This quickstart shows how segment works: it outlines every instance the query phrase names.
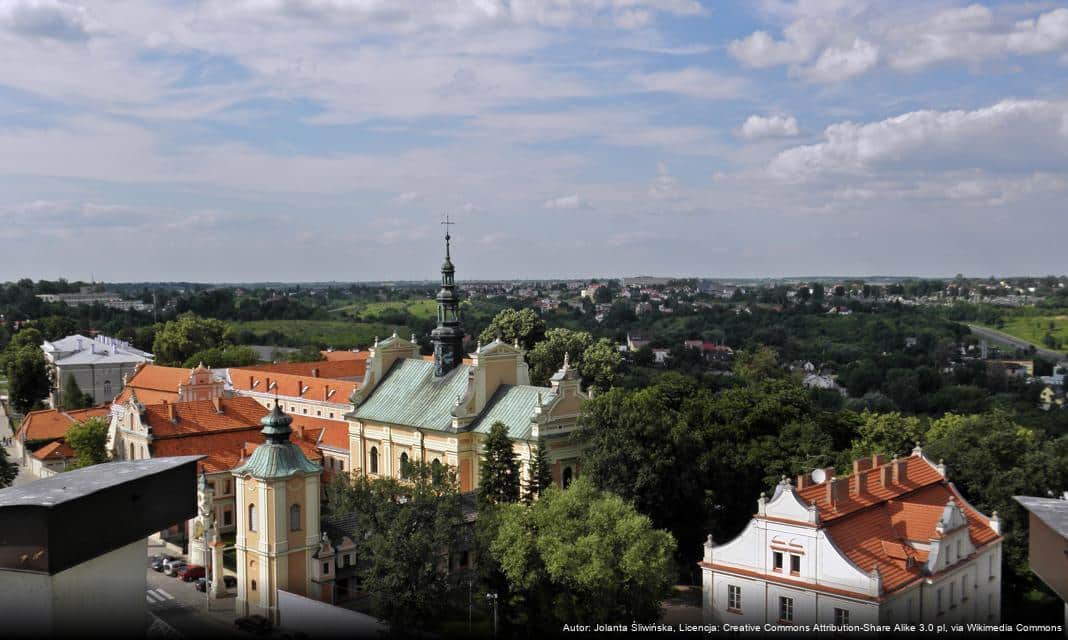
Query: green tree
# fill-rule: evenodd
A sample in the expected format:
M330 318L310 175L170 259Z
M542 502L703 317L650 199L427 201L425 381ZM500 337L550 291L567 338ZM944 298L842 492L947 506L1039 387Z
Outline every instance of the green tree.
M526 626L534 633L558 632L564 623L599 621L656 621L660 614L660 606L672 583L675 573L672 556L675 541L669 533L655 529L649 519L618 496L597 490L586 478L579 478L564 492L552 486L532 505L517 504L500 506L497 527L488 549L526 613Z
M536 344L527 354L527 358L531 366L531 380L533 384L541 386L547 385L550 378L562 366L565 355L569 355L572 366L581 371L581 364L582 356L593 343L593 337L586 331L579 331L563 328L557 328L546 331L545 339Z
M82 392L78 384L76 379L73 375L69 375L63 389L60 406L65 410L81 409L93 406L94 402L92 395L88 394Z
M891 456L900 454L907 455L917 443L925 439L926 422L914 416L905 416L897 412L885 413L875 413L865 410L860 416L860 423L857 429L857 436L852 445L851 459L858 459L879 453Z
M479 499L482 504L497 504L518 502L520 495L520 475L519 466L507 428L503 422L497 421L492 424L484 443L485 456L479 466Z
M107 462L108 458L106 447L109 425L108 421L102 417L93 417L71 426L68 430L66 440L77 456L70 468L79 468Z
M448 577L450 551L457 547L465 530L455 472L451 469L445 474L435 474L431 466L422 462L412 462L409 468L409 478L403 482L390 478L371 479L361 474L352 481L342 477L329 490L331 514L356 513L356 527L351 536L357 545L357 556L361 559L358 574L364 589L370 594L368 600L373 614L389 622L393 633L406 635L425 629L446 612L453 587Z
M157 364L173 366L181 366L196 353L206 350L225 346L229 343L228 334L228 326L220 320L200 318L192 314L184 314L175 320L163 324L155 334L152 350Z
M258 363L259 359L250 346L225 346L223 347L215 347L197 352L185 360L182 366L189 368L195 367L202 363L207 367L212 368L238 367Z
M18 474L19 470L17 465L8 459L6 449L0 446L0 488L2 488L10 486Z
M5 353L5 370L7 375L9 401L17 412L26 413L36 406L50 394L52 382L50 370L39 344L18 346L14 339ZM24 333L16 334L16 339Z
M769 347L762 346L754 350L747 350L739 352L736 357L733 366L734 373L746 381L758 381L766 379L783 377L785 373L779 363L777 351Z
M484 343L488 343L498 337L506 343L511 344L517 340L523 349L530 350L534 345L545 337L546 327L545 323L534 310L527 308L518 310L508 308L501 311L495 316L488 327L480 334L479 339Z
M617 373L622 363L622 356L612 341L607 338L601 338L590 346L582 353L578 368L579 373L588 384L595 387L600 391L604 391L610 388L616 380Z
M644 345L634 352L634 365L642 367L649 367L653 366L655 359L652 349L648 345Z
M35 328L31 327L26 327L15 333L10 342L8 348L12 349L16 349L24 347L31 347L40 348L44 341L41 332Z
M539 439L538 444L530 464L530 479L526 484L524 495L524 500L529 503L533 501L552 484L551 469L548 451L544 440Z

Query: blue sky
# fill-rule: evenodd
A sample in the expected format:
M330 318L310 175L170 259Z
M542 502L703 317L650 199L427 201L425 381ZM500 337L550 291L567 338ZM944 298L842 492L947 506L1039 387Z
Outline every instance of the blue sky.
M440 216L452 215L460 278L564 277L651 274L721 277L835 274L998 275L1063 273L1068 180L1068 6L1043 2L998 3L825 1L717 3L688 0L236 0L165 1L3 0L0 17L0 279L66 277L117 280L360 280L433 278L440 259Z

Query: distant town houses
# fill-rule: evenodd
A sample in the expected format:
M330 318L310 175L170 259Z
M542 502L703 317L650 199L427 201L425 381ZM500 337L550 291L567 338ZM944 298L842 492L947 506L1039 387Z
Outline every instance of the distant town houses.
M94 404L109 402L122 390L125 376L134 372L139 365L152 362L153 355L135 348L127 342L103 335L90 338L77 333L54 341L45 341L41 346L52 373L53 387L49 400L52 406L59 406L63 392L71 379L76 382L81 392L90 395Z
M152 305L144 303L138 300L125 300L119 294L111 292L94 292L92 287L81 287L80 293L40 294L35 295L44 302L51 303L61 302L70 306L85 306L95 304L101 304L107 307L117 309L143 311L151 310Z
M738 538L718 544L709 537L700 566L703 576L703 612L705 623L751 623L860 625L865 624L999 622L1001 609L1002 535L998 513L984 515L972 507L949 480L946 466L930 461L918 446L907 458L889 459L881 455L854 461L852 473L838 477L832 467L797 477L796 485L784 476L771 497L761 494L754 517Z

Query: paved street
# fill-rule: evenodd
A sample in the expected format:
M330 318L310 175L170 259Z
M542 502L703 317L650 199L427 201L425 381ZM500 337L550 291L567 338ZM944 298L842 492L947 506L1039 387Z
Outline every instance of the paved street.
M16 450L14 444L14 434L9 419L2 402L0 402L0 438L12 438L12 444L5 447L9 461L18 463L19 461L16 455ZM24 466L20 464L18 474L14 480L12 486L16 486L37 480L28 471Z
M971 332L983 338L1009 345L1014 348L1027 349L1031 347L1035 347L1035 353L1040 357L1050 361L1055 362L1068 358L1064 352L1059 352L1035 346L1025 341L1000 331L974 324L967 324Z
M196 590L193 582L184 582L179 578L169 576L146 567L146 600L150 614L158 618L182 637L189 638L239 636L237 637L252 637L248 634L236 630L233 623L236 616L234 612L234 591L226 597L211 601L209 612L206 594ZM162 547L149 541L148 556L160 553L167 553Z

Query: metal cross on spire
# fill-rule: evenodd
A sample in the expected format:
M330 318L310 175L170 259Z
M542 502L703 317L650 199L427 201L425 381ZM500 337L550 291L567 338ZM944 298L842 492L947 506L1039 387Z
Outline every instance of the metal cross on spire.
M449 257L449 245L451 237L449 231L449 226L457 224L451 220L448 214L445 214L445 219L441 223L445 228L446 232L445 236L446 244L446 257Z

